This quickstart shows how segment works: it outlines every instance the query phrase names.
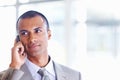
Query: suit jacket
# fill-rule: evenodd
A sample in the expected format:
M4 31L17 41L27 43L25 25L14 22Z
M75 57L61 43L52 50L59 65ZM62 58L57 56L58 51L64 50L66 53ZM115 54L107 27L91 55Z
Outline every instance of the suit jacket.
M25 63L21 68L20 70L10 68L7 70L0 73L0 80L34 80L32 77L32 76L27 67ZM80 72L76 71L62 65L58 64L54 62L53 62L55 70L56 78L58 80L81 80L81 76Z

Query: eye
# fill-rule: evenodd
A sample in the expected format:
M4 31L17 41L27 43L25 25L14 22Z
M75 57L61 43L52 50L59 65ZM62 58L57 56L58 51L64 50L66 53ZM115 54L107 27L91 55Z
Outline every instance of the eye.
M35 31L35 33L39 33L43 31L39 28L36 28Z
M28 35L28 32L26 31L21 31L20 34L21 35L26 36L24 35Z

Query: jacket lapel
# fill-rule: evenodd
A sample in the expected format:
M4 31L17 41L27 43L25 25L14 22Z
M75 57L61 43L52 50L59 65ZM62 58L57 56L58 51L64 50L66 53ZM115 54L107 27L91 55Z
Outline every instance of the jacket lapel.
M66 78L68 77L65 75L67 75L63 70L61 66L53 61L53 64L55 72L57 79L58 80L70 80Z
M21 69L24 73L24 74L21 79L22 80L34 80L32 77L32 76L27 67L25 63L21 68Z

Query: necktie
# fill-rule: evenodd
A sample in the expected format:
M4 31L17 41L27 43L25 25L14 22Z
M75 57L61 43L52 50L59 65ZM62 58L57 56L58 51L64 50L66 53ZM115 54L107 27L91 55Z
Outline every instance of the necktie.
M38 72L41 76L41 80L50 80L48 75L46 74L46 70L43 68L38 71Z

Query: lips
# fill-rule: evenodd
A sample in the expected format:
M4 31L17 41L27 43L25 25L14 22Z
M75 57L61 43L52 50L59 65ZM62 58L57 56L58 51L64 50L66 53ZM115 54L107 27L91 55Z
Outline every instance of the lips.
M33 49L39 46L38 44L32 44L28 45L28 48Z

